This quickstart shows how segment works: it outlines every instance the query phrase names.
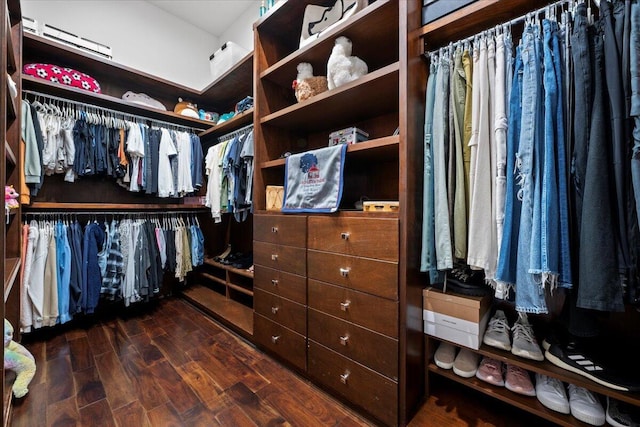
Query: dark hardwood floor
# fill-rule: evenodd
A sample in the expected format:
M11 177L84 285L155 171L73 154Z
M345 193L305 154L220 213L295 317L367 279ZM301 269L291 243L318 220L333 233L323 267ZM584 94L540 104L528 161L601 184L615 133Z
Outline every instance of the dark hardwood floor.
M27 396L15 402L11 425L15 427L54 426L119 426L123 427L160 426L272 426L279 425L302 426L369 426L373 424L215 322L180 298L167 298L143 309L126 311L124 315L109 315L88 319L86 328L80 325L62 326L48 332L41 331L24 337L23 343L35 356L38 369ZM503 426L522 425L522 412L451 382L443 380L434 385L432 394L409 426ZM535 419L532 423L540 426L542 421Z

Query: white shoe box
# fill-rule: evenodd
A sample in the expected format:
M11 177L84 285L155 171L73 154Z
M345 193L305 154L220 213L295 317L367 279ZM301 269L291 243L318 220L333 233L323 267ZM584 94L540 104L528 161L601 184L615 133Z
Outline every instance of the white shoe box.
M491 313L487 311L479 323L468 321L434 312L427 310L423 310L424 328L424 333L463 346L476 350L480 347L486 326Z
M249 53L249 51L242 47L230 41L225 43L215 52L209 57L212 77L214 81L220 77Z

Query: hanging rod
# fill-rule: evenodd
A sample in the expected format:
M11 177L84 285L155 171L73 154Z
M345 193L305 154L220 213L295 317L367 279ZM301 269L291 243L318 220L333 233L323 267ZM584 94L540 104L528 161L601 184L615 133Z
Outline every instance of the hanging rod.
M559 0L510 20L499 24L468 37L449 43L448 46L457 46L462 44L471 42L475 39L484 35L496 28L505 27L509 27L538 15L543 12L547 12L554 8L568 4L571 6L576 3L576 0ZM443 47L440 48L432 51L426 51L426 47L424 54L427 58L439 52ZM426 46L426 39L425 41L425 48Z
M170 127L179 128L201 132L205 130L205 129L174 123L157 119L150 118L130 113L123 112L105 107L89 104L40 92L23 89L22 93L45 98L51 100L59 101L75 105L81 107L85 107L98 110L103 112L107 112L127 118L149 121L149 122L157 124L163 124Z
M22 215L26 217L33 216L67 216L106 215L129 216L151 216L174 215L190 215L204 212L201 210L192 209L190 210L154 211L128 211L124 212L112 211L93 211L89 210L85 211L58 211L36 212L23 212Z
M253 128L253 124L250 124L243 127L230 132L224 135L218 137L218 142L222 142L225 140L233 138L236 136L243 134L248 130Z

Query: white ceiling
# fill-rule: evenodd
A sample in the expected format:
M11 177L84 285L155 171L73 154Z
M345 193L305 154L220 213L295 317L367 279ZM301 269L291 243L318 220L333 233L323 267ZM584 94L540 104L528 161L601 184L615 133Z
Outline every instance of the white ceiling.
M258 8L260 4L259 0L162 0L147 0L148 2L169 13L182 19L196 27L217 37L219 37L248 9L252 7Z

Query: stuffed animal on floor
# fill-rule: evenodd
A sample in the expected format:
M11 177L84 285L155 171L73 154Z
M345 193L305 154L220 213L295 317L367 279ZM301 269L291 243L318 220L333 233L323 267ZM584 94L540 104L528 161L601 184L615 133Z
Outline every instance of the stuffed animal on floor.
M327 78L323 76L313 76L313 68L311 64L303 62L303 63L298 64L297 69L298 73L296 79L292 82L292 87L294 90L297 101L300 102L310 98L318 94L328 90Z
M355 80L368 73L368 66L364 61L356 56L351 56L352 50L352 41L346 37L342 36L337 38L327 63L327 77L329 90L336 88Z
M35 374L36 370L35 360L31 353L24 347L13 340L13 328L10 322L4 318L4 369L16 372L16 378L12 388L14 396L18 398L24 397L28 392L28 387Z

